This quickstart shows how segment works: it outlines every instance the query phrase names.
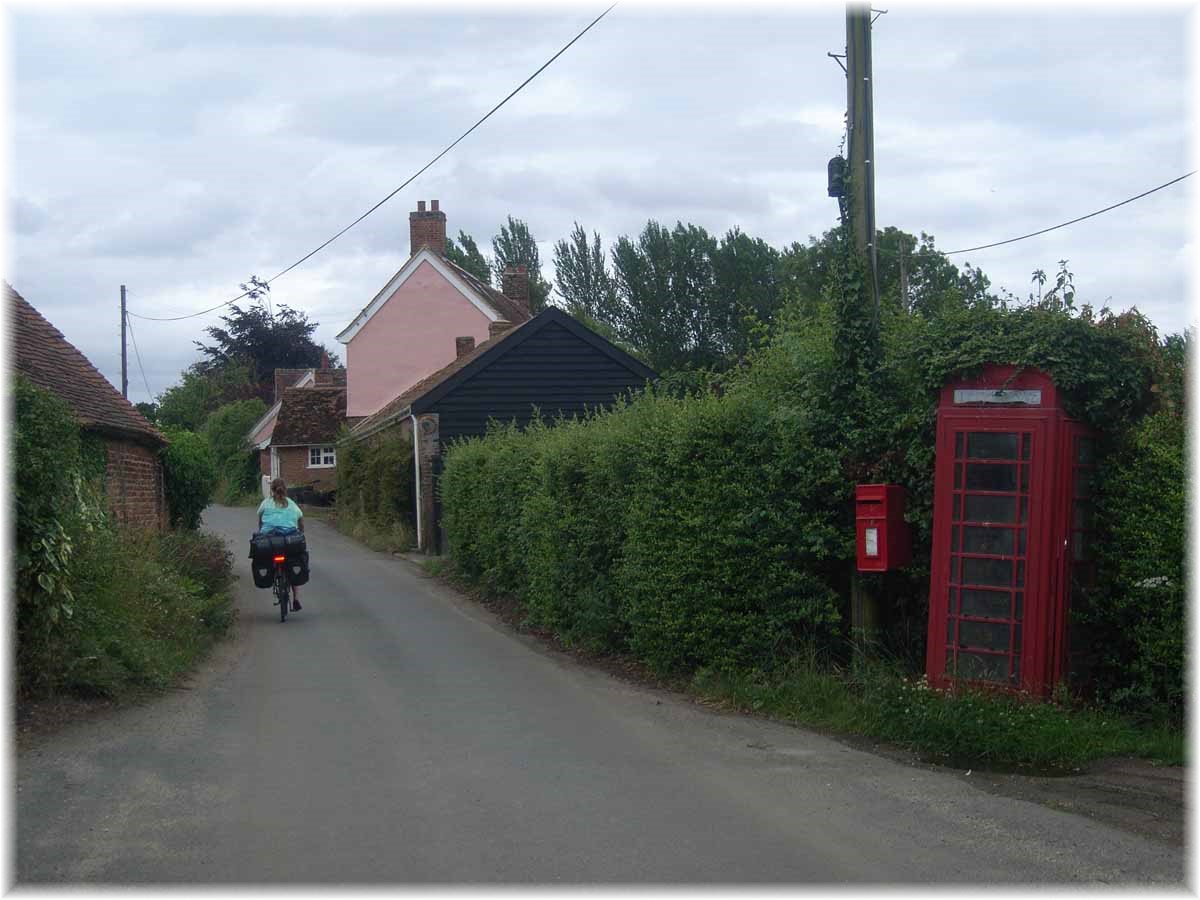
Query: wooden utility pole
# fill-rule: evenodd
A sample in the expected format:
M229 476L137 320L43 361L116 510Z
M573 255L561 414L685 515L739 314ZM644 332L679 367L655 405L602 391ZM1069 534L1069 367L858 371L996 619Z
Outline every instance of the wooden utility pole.
M846 9L846 47L849 179L851 187L850 218L857 249L867 264L874 314L877 319L879 304L876 246L873 132L873 103L871 37L871 10L869 4L849 3Z
M848 147L848 169L850 188L849 216L857 253L866 264L873 318L878 322L879 300L876 257L876 230L875 226L871 34L871 10L869 4L849 3L846 8L846 48ZM851 573L851 613L852 639L858 657L865 657L877 641L882 623L881 601L866 587L855 563Z
M127 318L126 307L126 287L123 283L120 287L121 344L121 392L123 397L128 399L127 356L126 339Z

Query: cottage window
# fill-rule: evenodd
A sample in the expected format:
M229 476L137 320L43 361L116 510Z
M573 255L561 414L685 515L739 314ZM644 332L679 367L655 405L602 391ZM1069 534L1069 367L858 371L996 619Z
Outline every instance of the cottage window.
M309 446L309 468L328 467L332 467L336 465L336 452L334 446Z

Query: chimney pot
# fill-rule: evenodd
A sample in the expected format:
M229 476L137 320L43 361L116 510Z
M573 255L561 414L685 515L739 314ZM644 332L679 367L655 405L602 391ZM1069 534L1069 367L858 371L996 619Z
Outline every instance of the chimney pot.
M520 265L515 268L508 266L502 274L502 293L527 314L531 313L529 297L529 277L525 265Z
M460 358L472 352L475 347L475 338L472 336L461 336L455 338L456 348L456 358Z
M410 229L410 255L417 253L424 245L437 254L444 256L446 249L446 214L439 209L438 201L432 201L433 209L426 211L426 201L418 201L418 209L409 213Z
M501 319L489 323L489 339L494 338L506 332L512 327L512 323L506 320Z
M431 206L430 207L431 211L435 212L439 211L439 202L436 198L430 201Z

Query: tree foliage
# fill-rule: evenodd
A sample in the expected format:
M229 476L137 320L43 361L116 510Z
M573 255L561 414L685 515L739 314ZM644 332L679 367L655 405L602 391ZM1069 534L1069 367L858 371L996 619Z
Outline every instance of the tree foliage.
M212 496L216 483L217 471L208 442L198 434L179 428L165 428L163 433L170 443L161 452L163 466L164 488L167 501L171 526L194 530L199 528L201 515Z
M156 409L156 421L160 426L195 431L200 429L209 415L224 405L257 397L261 387L251 380L249 367L239 363L229 363L219 366L193 365L181 374L179 383L168 388L159 396Z
M337 357L311 338L319 323L309 321L306 314L281 304L271 311L261 304L243 308L234 303L229 314L221 317L224 326L211 326L205 330L214 343L194 342L205 358L194 367L198 375L205 377L235 369L245 369L250 383L254 385L254 395L265 402L273 400L274 372L277 368L306 368L319 366L327 353L331 365L337 365Z
M453 238L447 236L445 257L473 275L486 285L491 285L491 266L487 260L482 254L473 238L460 230L457 245Z
M585 231L576 221L569 239L559 240L554 247L555 285L565 304L565 310L572 315L585 320L598 320L611 323L615 321L617 309L616 289L607 265L599 233L594 231L591 244Z
M507 267L526 266L529 277L529 299L531 311L535 314L545 307L549 299L550 285L542 276L538 247L526 223L509 215L506 224L501 226L500 232L492 238L493 255L492 266L496 283L501 285L503 274Z

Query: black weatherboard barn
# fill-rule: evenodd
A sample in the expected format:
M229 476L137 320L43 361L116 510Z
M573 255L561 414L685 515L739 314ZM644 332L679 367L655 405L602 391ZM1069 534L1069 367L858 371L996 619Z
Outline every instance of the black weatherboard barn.
M618 396L629 395L657 377L655 372L558 308L549 307L527 321L503 331L475 348L470 338L458 338L458 356L454 362L417 383L354 427L352 437L361 440L395 425L410 433L415 426L414 454L417 473L418 542L422 550L435 553L441 548L437 528L440 517L434 486L444 448L455 439L486 434L489 419L526 426L537 412L545 419L584 414L589 410L611 406Z

